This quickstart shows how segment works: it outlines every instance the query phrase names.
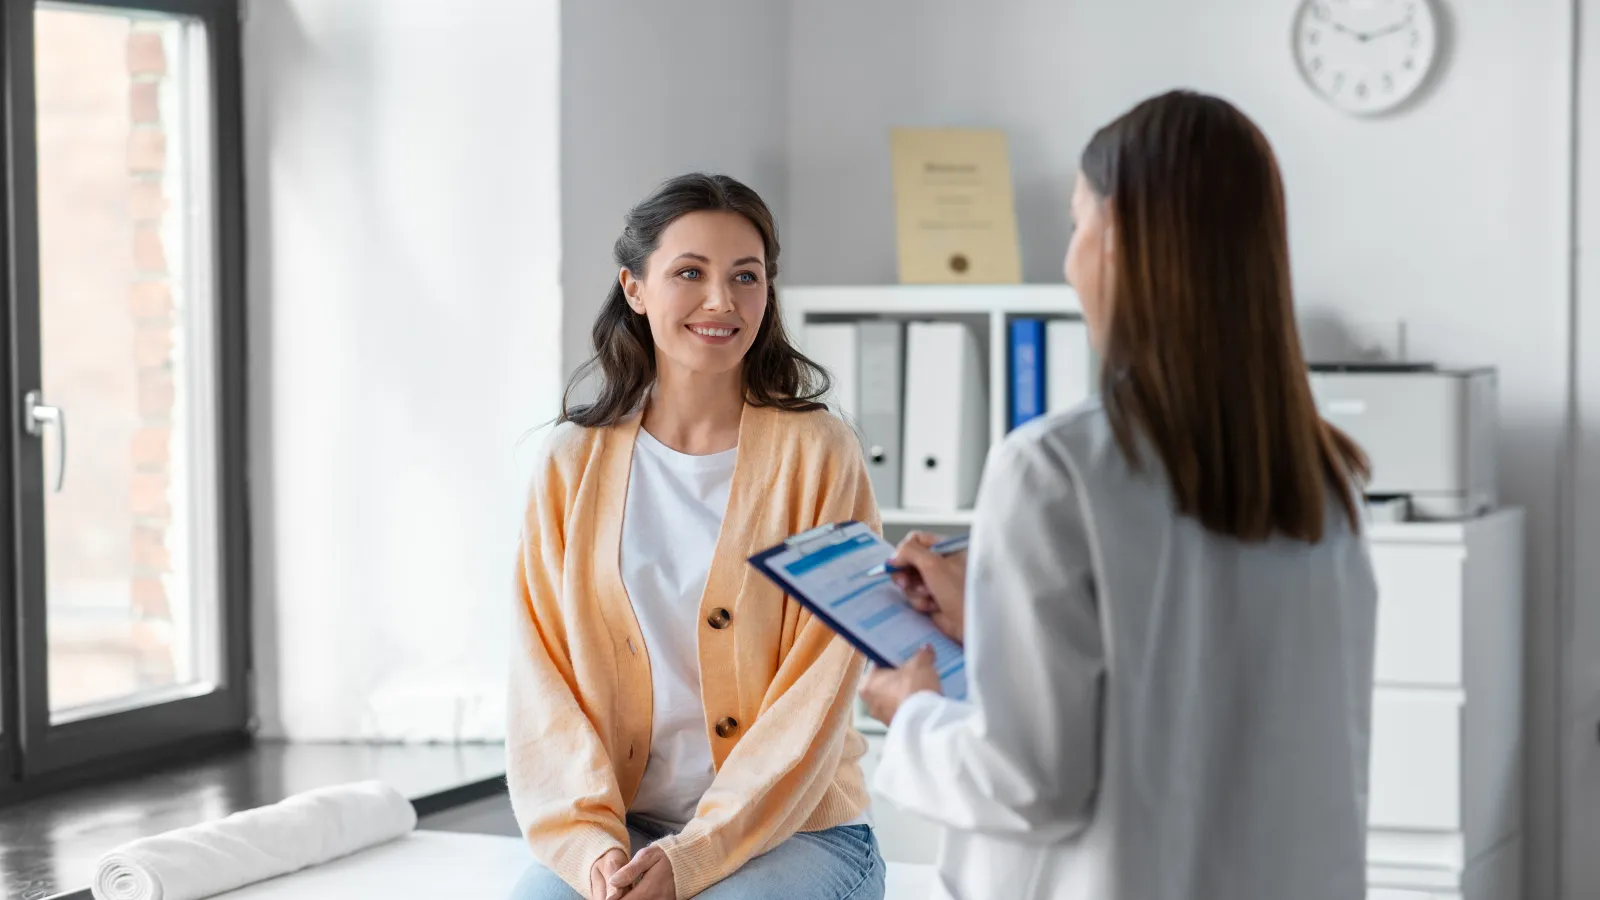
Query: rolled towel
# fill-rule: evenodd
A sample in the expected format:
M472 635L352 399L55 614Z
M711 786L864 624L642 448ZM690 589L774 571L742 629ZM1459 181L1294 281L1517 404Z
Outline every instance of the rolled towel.
M278 803L237 813L218 820L134 841L113 850L99 860L92 892L95 900L198 900L335 859L403 836L414 829L417 819L410 801L382 782L370 781L322 788L294 795Z

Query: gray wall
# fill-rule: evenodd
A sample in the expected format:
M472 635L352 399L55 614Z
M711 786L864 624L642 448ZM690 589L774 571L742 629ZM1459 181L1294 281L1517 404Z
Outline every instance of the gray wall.
M785 92L788 77L787 0L685 0L668 4L627 0L572 0L562 4L561 48L562 281L565 295L564 368L570 372L590 354L589 328L617 274L610 253L626 211L664 179L692 170L718 171L739 178L759 192L782 218L788 198Z
M1352 119L1320 103L1299 80L1289 49L1294 3L1283 0L1063 2L1057 0L929 1L912 6L895 0L811 0L793 5L789 118L791 160L788 283L884 283L896 278L886 129L893 125L999 126L1010 134L1026 281L1059 281L1075 157L1095 128L1147 94L1190 86L1228 96L1259 122L1279 153L1287 185L1296 285L1311 337L1387 332L1404 319L1412 356L1450 363L1491 363L1501 371L1502 485L1505 500L1529 508L1530 697L1530 898L1553 898L1559 809L1556 787L1561 592L1557 553L1568 390L1568 173L1570 0L1485 0L1445 3L1448 58L1428 97L1399 115L1376 120ZM1600 894L1593 875L1571 898ZM1594 716L1566 719L1592 736Z
M1571 711L1562 734L1566 747L1566 855L1564 860L1569 885L1583 886L1589 893L1568 893L1572 896L1600 896L1600 777L1597 725L1600 721L1600 174L1592 163L1600 161L1600 29L1600 18L1592 14L1582 17L1579 39L1580 73L1578 117L1578 156L1587 165L1580 172L1576 202L1576 237L1577 289L1574 302L1576 362L1576 385L1573 452L1575 487L1567 508L1572 517L1572 531L1563 545L1573 562L1571 593L1574 604L1563 627L1569 671L1567 705Z

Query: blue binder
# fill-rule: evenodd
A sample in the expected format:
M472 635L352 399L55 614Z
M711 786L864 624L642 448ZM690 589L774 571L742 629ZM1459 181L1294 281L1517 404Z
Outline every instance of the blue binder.
M1044 321L1040 319L1020 318L1010 322L1009 372L1010 376L1010 427L1015 428L1045 412Z

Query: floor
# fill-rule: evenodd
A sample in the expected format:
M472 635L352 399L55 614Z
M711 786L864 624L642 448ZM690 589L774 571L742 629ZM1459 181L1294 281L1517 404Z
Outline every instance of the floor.
M504 749L499 745L295 745L264 743L247 750L236 751L205 762L103 786L89 787L0 809L0 899L39 900L86 890L100 855L123 842L278 801L291 794L326 785L372 778L382 779L413 800L425 823L475 824L450 830L485 830L495 827L495 801L480 804L481 823L467 814L448 815L446 811L490 797L503 797Z

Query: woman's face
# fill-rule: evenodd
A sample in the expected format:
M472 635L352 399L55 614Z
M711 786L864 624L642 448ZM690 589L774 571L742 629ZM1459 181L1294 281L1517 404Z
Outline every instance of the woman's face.
M664 229L658 247L646 262L647 273L633 273L625 269L618 276L632 309L647 316L656 348L658 370L672 365L684 371L701 374L718 374L739 368L757 334L766 311L768 291L764 245L759 231L743 216L729 212L692 212L681 217Z
M1103 332L1107 320L1113 268L1111 264L1113 251L1112 222L1106 201L1096 195L1080 171L1077 177L1071 204L1074 225L1064 264L1064 275L1079 295L1092 346L1101 353Z

